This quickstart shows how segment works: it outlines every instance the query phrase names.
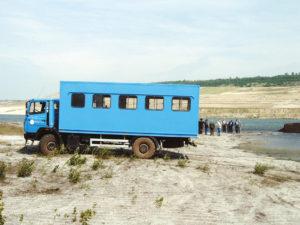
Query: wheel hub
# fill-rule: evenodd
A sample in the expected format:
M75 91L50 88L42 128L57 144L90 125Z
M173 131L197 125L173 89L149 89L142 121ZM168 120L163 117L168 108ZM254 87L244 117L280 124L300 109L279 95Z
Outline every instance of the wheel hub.
M141 144L139 148L140 152L144 154L149 150L149 146L146 144Z
M52 151L56 149L56 145L55 142L49 142L47 145L47 149L50 151Z

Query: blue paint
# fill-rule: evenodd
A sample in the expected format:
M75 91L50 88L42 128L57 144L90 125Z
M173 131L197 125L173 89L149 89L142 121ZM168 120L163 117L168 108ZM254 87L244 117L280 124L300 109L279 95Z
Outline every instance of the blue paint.
M136 83L109 83L75 82L61 82L60 95L59 128L59 132L70 133L107 134L123 135L146 136L183 137L196 137L198 133L199 88L197 85L142 84ZM150 110L145 109L145 100L146 96L164 96L164 109L160 111ZM191 106L189 111L173 111L171 105L173 96L187 97L191 99ZM102 94L111 96L111 106L109 109L101 108L93 108L92 104L93 94ZM119 109L119 95L133 95L137 96L137 109ZM72 93L84 93L85 97L85 108L73 108L71 105L71 99Z
M41 128L51 128L55 127L59 117L59 125L58 129L60 133L99 134L142 136L173 137L197 137L198 131L199 91L199 85L182 85L160 84L120 83L71 82L61 82L60 91L60 99L46 100L48 99L33 99L27 103L27 111L24 126L25 133L36 133ZM137 109L123 109L119 108L119 99L120 95L132 95L137 97ZM163 110L152 110L146 109L146 96L159 96L164 98L164 105ZM111 96L111 104L110 108L93 108L93 94L107 95ZM175 97L182 97L190 99L190 106L188 111L172 111L172 99ZM79 93L84 94L85 100L85 105L81 108L71 106L72 94ZM41 113L29 113L30 105L36 102L41 102L46 104L46 110ZM59 113L55 111L54 104L59 101Z

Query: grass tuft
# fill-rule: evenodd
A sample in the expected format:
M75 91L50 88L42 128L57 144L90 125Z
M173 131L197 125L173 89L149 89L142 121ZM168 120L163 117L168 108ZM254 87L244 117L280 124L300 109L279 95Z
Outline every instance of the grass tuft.
M34 169L34 162L33 160L29 160L24 158L18 163L18 167L17 172L18 177L26 177L31 176L32 173Z
M69 174L69 176L68 177L70 182L73 183L78 183L80 180L80 176L81 174L79 170L71 168Z
M59 168L59 165L57 165L53 168L52 173L56 173Z
M88 225L88 221L97 213L95 211L91 209L88 209L84 211L81 211L80 216L80 221L82 224L83 225Z
M162 206L164 198L163 197L159 197L155 200L155 204L157 208L160 208Z
M163 158L163 160L168 161L172 158L171 157L170 154L166 153Z
M0 180L1 180L5 179L6 175L7 168L6 164L2 161L0 161Z
M69 159L68 163L70 166L74 166L81 165L85 164L87 160L86 157L84 157L77 153L76 153Z
M4 225L5 223L5 218L2 214L2 213L4 209L4 204L2 200L3 194L3 193L0 189L0 225Z
M113 177L113 173L111 169L110 169L106 171L105 171L102 176L102 178L104 178L108 179Z
M177 163L177 166L183 168L187 166L188 160L186 159L179 159Z
M197 167L196 168L196 169L201 171L205 173L209 173L210 169L208 164L204 164L206 165L200 165Z
M102 159L109 159L111 157L112 153L110 149L106 148L101 148L103 149L99 149L95 152L93 153L95 153L97 158Z
M94 170L98 170L100 167L102 169L106 167L103 165L103 161L99 159L95 159L92 165L92 169Z
M256 165L255 165L253 173L257 175L263 176L265 173L269 168L270 167L266 165L261 163L256 163Z

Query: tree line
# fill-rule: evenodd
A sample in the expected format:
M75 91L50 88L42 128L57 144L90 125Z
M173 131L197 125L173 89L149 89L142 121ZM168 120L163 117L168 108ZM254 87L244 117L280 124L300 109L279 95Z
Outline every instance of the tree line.
M287 73L286 73L282 75L270 76L266 76L244 77L242 78L238 77L232 78L232 77L224 79L202 80L185 80L169 81L163 82L161 83L184 84L198 84L204 87L208 87L229 86L247 87L256 86L262 86L266 87L277 86L289 86L300 85L300 72L297 73L293 72L291 74Z

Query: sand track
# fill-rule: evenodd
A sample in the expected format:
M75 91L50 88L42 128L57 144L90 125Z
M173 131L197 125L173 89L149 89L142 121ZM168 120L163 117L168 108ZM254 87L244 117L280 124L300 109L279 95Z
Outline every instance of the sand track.
M77 184L71 184L68 180L68 174L70 166L66 164L71 155L59 155L51 158L43 157L36 153L34 149L19 151L22 147L22 138L16 138L1 137L1 141L6 140L9 144L1 147L0 156L2 161L9 162L14 166L22 158L34 159L37 167L30 178L18 178L14 172L8 173L6 180L1 183L1 189L4 193L5 215L8 224L79 224L79 212L88 209L92 209L96 212L95 216L91 219L90 224L298 224L300 217L300 195L299 174L291 171L300 171L300 163L289 161L276 160L270 157L260 156L244 152L236 148L243 139L242 136L225 135L221 137L202 137L197 140L198 147L187 147L170 151L162 152L158 158L151 160L132 159L128 156L123 156L119 154L103 161L106 168L93 171L90 167L93 162L93 155L86 155L87 163L79 168L82 176L81 182ZM254 175L252 171L256 162L261 162L274 166L264 177ZM178 159L184 156L190 159L185 168L178 167ZM112 178L103 178L103 173L108 170L112 170ZM273 176L279 175L290 179L275 181ZM78 213L76 222L72 222L74 206ZM158 207L155 200L163 196L162 206ZM56 174L51 172L56 165L60 165ZM162 159L166 153L171 156L170 160ZM20 215L23 215L23 222L19 223ZM207 172L202 169L206 164L208 168Z

